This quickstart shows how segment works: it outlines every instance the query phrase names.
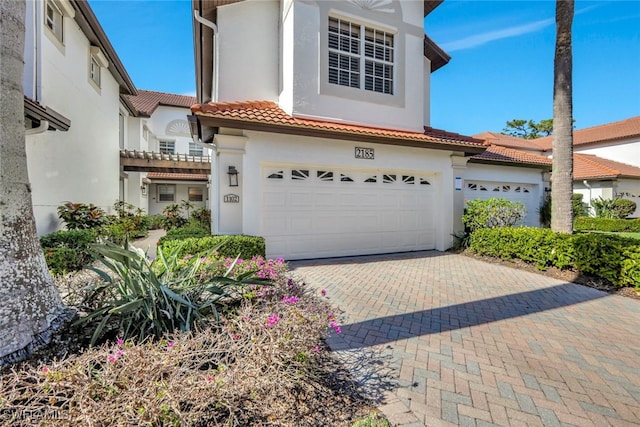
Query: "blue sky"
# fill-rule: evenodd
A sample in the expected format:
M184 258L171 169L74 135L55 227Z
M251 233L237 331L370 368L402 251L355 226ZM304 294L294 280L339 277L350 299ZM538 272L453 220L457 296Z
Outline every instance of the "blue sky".
M501 132L506 121L516 118L539 120L552 117L553 63L555 36L555 1L469 1L447 0L425 19L425 29L429 36L452 56L451 62L432 75L431 88L431 126L470 135L487 130ZM584 128L640 115L640 1L617 0L613 1L577 1L573 30L574 58L574 116L577 128ZM191 26L190 1L88 0L134 82L138 88L184 94L194 94L194 67Z

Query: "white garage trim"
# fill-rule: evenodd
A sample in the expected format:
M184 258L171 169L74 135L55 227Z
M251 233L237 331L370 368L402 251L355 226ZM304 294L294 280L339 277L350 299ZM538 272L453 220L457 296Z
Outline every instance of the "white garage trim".
M411 171L325 167L299 164L295 165L262 165L261 235L266 238L268 258L280 256L290 260L297 259L372 254L434 249L436 240L435 224L438 220L436 175Z

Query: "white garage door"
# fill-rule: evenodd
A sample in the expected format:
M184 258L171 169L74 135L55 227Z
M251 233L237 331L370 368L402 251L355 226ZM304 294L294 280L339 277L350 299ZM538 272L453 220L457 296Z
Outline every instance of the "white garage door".
M464 196L466 200L486 200L492 198L503 198L512 201L520 201L525 205L526 211L526 216L523 223L528 226L539 226L539 215L540 201L538 197L539 192L536 184L531 184L508 182L501 182L479 181L470 180L465 182Z
M434 196L436 192L432 176L399 171L370 171L328 168L314 168L302 166L263 168L263 181L261 223L261 234L266 240L268 257L280 256L290 260L299 259L411 251L435 248L434 214L437 203Z

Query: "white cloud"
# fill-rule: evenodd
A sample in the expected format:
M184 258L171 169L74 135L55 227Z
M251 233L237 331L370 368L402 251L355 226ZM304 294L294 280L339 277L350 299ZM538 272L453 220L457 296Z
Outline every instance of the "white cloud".
M552 24L555 22L555 18L549 18L531 23L512 27L500 30L492 31L467 37L446 43L441 44L441 46L445 51L450 52L476 47L494 41L518 36L538 31Z

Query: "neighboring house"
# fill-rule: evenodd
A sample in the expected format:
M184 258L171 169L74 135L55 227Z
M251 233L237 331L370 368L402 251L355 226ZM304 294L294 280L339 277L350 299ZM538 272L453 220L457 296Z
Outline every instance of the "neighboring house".
M640 206L640 116L624 120L574 131L574 192L583 194L583 201L589 205L593 199L601 197L607 199L620 197L634 201ZM485 143L516 149L548 157L552 157L552 136L531 140L527 140L491 132L484 132L473 137L485 140ZM640 217L639 207L631 217Z
M71 0L36 0L26 2L25 29L25 69L24 78L27 158L34 212L38 233L45 234L60 228L56 208L67 201L92 203L108 211L119 197L119 142L124 136L119 131L119 122L134 112L121 95L136 95L136 89L87 2Z
M498 170L501 189L511 186L518 196L532 195L540 201L547 163L530 164L515 158L509 163L480 158L467 165L468 160L487 149L480 140L430 128L430 74L448 61L449 57L424 34L424 18L441 1L293 1L289 0L255 1L214 0L193 2L198 104L193 106L190 118L194 139L211 145L215 151L211 193L215 233L260 235L266 238L267 255L296 259L449 248L454 233L463 229L460 220L468 192L462 189L468 175L478 182L493 181ZM533 200L526 204L538 207Z
M24 94L27 158L37 230L40 235L50 233L62 227L57 215L57 207L68 201L94 204L112 214L115 201L124 200L152 214L161 212L167 204L189 201L196 207L207 206L208 178L211 169L208 149L195 145L191 138L186 117L195 97L136 90L134 85L87 2L78 0L36 0L26 2Z
M208 184L210 169L210 149L194 143L190 133L189 125L186 117L190 112L189 107L197 102L195 97L144 90L139 90L136 96L126 96L138 113L135 117L129 117L127 121L128 140L126 149L130 151L161 153L167 159L175 158L188 159L193 163L201 163L202 168L190 171L182 170L171 172L167 169L145 167L146 171L133 171L125 166L124 177L125 181L123 199L143 209L150 214L160 214L166 206L172 204L179 204L183 201L190 202L195 208L208 207Z
M468 164L465 172L464 195L466 200L472 200L479 199L484 200L495 197L503 198L515 202L522 202L526 209L526 215L522 224L529 226L540 226L539 210L546 191L550 189L549 179L551 167L551 159L515 149L494 145L490 145L484 153L472 157Z

